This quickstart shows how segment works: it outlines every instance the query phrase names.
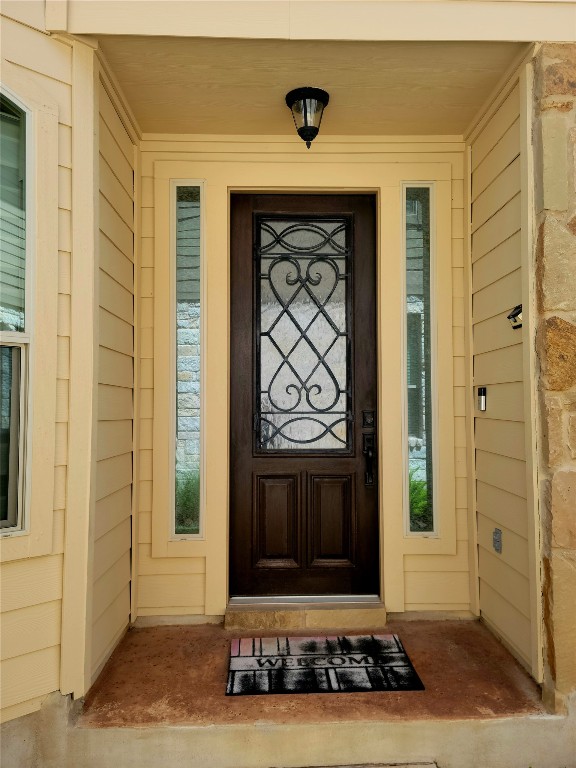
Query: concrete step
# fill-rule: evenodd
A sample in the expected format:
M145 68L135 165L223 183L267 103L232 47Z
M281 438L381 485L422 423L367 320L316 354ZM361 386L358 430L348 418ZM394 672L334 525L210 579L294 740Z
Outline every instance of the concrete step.
M255 605L229 605L225 615L224 625L227 630L247 631L270 630L310 630L323 629L356 630L370 627L374 631L385 627L387 618L385 606L382 602L318 603L276 603L272 601L268 603Z
M201 726L164 724L153 727L79 727L76 706L58 694L52 694L39 712L2 725L1 768L183 768L385 768L405 766L428 768L573 768L576 751L576 710L568 716L539 715L477 719L407 719L374 721L350 720L318 723L274 723L266 720L267 697L262 697L262 719L252 723Z

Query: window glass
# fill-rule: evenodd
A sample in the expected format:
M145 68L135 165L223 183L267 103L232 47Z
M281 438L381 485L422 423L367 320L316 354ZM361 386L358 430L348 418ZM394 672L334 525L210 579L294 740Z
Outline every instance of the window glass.
M176 195L176 312L177 334L176 366L177 370L176 419L175 534L198 534L200 529L200 276L200 186L179 186Z
M351 409L350 400L351 298L349 286L352 266L349 241L352 222L343 218L305 218L295 216L289 219L265 216L258 219L255 257L260 276L256 286L256 301L259 308L256 351L257 383L256 422L258 426L258 449L265 451L301 451L306 450L341 451L349 448L350 437L348 423Z
M21 409L23 380L22 371L28 347L25 316L26 260L26 113L4 95L0 93L0 332L10 333L10 343L0 345L0 529L18 528L22 522L22 491L21 487L23 447Z
M25 330L24 311L25 307L26 235L26 190L25 186L26 148L25 134L26 126L26 114L4 96L0 94L0 272L0 330L21 332Z
M406 331L408 439L409 532L432 532L434 528L433 500L432 406L431 385L431 331L430 308L431 297L430 284L430 188L408 188L406 194Z
M20 390L21 348L14 346L0 346L0 528L13 527L18 524L19 494L19 446L20 424Z

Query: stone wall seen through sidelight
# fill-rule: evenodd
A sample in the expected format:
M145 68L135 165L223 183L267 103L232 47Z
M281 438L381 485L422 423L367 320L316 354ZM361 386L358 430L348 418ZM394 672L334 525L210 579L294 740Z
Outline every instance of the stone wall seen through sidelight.
M176 455L177 472L185 472L198 469L200 465L200 309L199 302L179 301L177 305L177 411L178 425Z

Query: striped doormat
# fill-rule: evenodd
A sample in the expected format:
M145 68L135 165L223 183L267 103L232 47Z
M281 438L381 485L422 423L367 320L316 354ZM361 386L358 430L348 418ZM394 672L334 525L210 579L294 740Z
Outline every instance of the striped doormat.
M245 638L232 640L226 695L242 695L296 693L327 693L389 691L419 691L425 688L396 634L375 635L301 637Z

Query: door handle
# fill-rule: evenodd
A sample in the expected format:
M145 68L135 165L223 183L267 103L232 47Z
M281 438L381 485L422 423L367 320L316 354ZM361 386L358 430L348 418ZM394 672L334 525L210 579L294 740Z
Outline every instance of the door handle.
M363 452L366 461L365 480L365 485L370 486L374 485L374 461L376 453L375 436L374 434L363 434Z

